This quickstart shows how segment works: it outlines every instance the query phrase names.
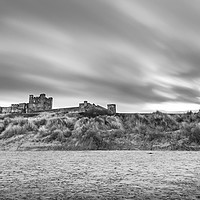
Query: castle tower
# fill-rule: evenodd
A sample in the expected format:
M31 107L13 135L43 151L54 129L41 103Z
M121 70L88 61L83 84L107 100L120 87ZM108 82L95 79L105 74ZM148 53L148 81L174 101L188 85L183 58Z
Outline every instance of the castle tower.
M29 103L33 103L33 95L29 95Z
M52 109L53 103L53 98L51 97L49 97L50 107L50 109Z
M107 104L107 108L110 112L111 111L112 114L115 114L116 112L116 104Z
M47 94L40 94L40 99L45 99L46 95Z
M88 103L87 101L84 101L84 107L87 107Z

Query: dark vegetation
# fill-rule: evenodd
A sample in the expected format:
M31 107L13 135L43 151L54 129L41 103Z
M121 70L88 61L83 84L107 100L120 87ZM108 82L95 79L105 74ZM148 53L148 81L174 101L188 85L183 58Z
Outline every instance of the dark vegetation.
M117 114L113 116L106 111L96 110L90 110L83 114L53 113L42 113L37 116L22 116L0 115L0 145L1 149L5 148L7 144L18 142L21 144L28 140L30 143L34 143L34 148L37 148L37 144L50 144L50 150L51 148L51 144L57 144L57 146L52 146L52 149L65 150L116 150L127 149L158 150L162 149L167 150L200 150L200 112L196 113L189 112L184 114L178 114L170 115L159 112L148 114ZM27 137L27 140L23 138Z

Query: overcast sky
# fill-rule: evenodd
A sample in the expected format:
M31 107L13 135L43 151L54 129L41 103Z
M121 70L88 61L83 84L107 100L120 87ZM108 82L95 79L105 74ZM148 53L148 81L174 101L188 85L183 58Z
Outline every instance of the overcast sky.
M200 108L200 38L200 0L194 0L85 0L0 0L0 106L8 106L12 103L27 102L29 94L37 95L44 93L54 98L54 107L60 107L75 106L85 100L104 106L108 103L116 103L119 112L138 112L162 110L171 111L192 110Z

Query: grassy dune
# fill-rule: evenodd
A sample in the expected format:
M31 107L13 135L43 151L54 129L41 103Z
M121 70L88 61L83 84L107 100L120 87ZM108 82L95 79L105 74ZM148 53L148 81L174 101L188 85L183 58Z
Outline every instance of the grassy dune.
M160 112L156 112L151 114L116 114L115 116L105 115L96 115L89 113L87 115L69 114L63 112L59 113L41 113L40 115L32 116L0 115L0 149L3 150L122 150L120 149L141 150L200 150L200 113L195 113L189 112L185 114L169 115Z

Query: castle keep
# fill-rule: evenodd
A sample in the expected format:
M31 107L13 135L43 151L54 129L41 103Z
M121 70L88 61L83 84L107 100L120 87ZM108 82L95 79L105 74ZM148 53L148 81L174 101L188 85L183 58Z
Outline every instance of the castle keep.
M52 97L47 98L45 94L40 94L40 96L38 97L34 97L33 95L29 95L29 103L27 105L27 112L29 113L37 111L41 111L50 110L52 109L52 105L53 99Z
M40 94L40 96L38 97L34 97L33 95L29 95L29 102L27 103L11 104L11 106L9 107L0 107L0 113L34 113L46 111L50 112L53 111L58 112L62 111L70 113L83 113L93 109L104 111L105 110L109 111L111 114L115 114L116 112L116 105L114 104L109 104L108 103L107 108L105 108L101 106L89 103L90 102L84 101L83 103L79 103L79 106L77 107L70 107L64 108L52 109L53 99L52 97L47 98L45 94Z

